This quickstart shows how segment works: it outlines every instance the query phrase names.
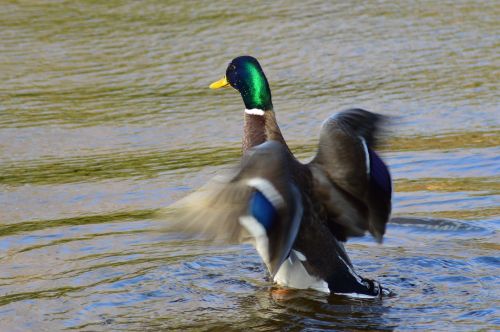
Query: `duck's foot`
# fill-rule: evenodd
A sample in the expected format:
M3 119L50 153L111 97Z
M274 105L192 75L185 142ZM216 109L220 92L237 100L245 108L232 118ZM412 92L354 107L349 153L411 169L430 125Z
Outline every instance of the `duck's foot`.
M366 279L367 278L362 278L363 282L368 285L369 290L367 291L374 296L379 298L392 296L395 294L388 289L383 287L382 287L380 283L374 280Z
M274 286L271 290L271 295L273 299L277 301L281 301L288 300L293 297L294 293L295 293L293 289L285 288L274 288Z
M389 289L382 287L380 283L376 281L358 276L357 280L349 280L352 282L343 282L331 283L329 285L330 289L333 294L343 295L355 298L379 298L386 297L395 295Z

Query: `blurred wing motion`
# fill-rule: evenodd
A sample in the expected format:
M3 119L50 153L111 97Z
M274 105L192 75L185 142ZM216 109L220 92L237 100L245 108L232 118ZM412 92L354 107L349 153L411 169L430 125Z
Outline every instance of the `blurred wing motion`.
M216 177L199 190L174 204L175 229L182 232L201 233L210 239L234 242L252 242L274 277L281 264L288 256L298 231L302 214L302 203L300 195L291 178L288 163L290 157L285 147L276 141L269 141L250 150L243 158L240 167L227 177Z
M321 130L318 153L309 165L312 171L315 190L327 209L329 217L329 226L340 240L344 241L350 236L361 236L368 230L380 243L391 212L391 204L392 188L389 170L382 160L373 150L382 120L382 116L360 109L351 109L332 116L323 125Z

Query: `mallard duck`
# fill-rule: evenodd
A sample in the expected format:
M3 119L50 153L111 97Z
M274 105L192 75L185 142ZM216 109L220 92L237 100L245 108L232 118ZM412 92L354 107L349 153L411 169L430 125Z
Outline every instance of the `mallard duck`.
M328 293L357 294L372 296L381 296L387 291L377 282L360 277L355 271L343 245L348 237L361 236L368 230L377 241L381 242L391 210L392 185L388 168L374 150L376 136L383 116L360 109L350 109L331 116L323 124L320 134L318 152L310 163L304 164L296 159L288 147L277 124L268 81L258 61L251 56L240 56L231 61L223 78L211 84L209 88L216 89L229 86L240 92L244 103L243 157L240 165L224 177L216 177L203 188L176 204L179 223L184 231L201 232L212 238L240 242L252 242L268 269L273 281L280 285L300 289L312 289Z

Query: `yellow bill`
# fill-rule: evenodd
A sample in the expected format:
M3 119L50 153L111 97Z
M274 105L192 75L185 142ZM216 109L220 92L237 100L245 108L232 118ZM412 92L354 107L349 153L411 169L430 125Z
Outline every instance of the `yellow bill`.
M223 77L223 78L217 81L212 83L209 87L211 89L216 89L224 87L229 85L229 83L226 78L227 77Z

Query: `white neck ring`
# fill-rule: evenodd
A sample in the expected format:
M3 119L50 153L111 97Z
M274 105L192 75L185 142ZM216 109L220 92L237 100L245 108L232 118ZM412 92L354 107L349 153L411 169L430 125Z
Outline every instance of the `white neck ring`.
M255 108L251 109L245 109L245 112L246 114L255 115L263 116L264 114L264 110Z

